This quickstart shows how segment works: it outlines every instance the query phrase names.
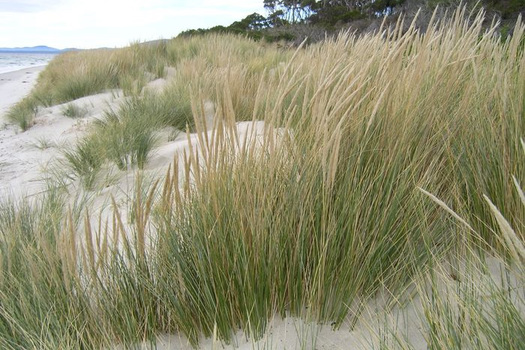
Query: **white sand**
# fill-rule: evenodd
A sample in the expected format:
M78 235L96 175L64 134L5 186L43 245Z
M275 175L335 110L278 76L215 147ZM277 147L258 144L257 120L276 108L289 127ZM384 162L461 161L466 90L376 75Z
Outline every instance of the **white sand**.
M31 168L35 167L32 161L26 158L25 150L28 150L28 144L33 140L25 135L22 137L17 134L17 128L12 126L7 125L6 113L13 105L27 95L36 82L39 72L43 70L44 66L0 74L0 197L22 191L22 186L26 185L25 180L33 178L29 173L37 174Z
M0 124L5 123L4 115L11 106L26 96L34 85L38 76L39 72L43 70L46 66L38 66L12 72L4 73L0 74Z
M25 132L21 132L18 126L9 124L6 115L10 107L27 95L35 83L39 72L44 68L37 67L8 73L0 74L0 199L11 196L18 198L25 195L30 196L43 191L46 187L46 180L51 174L52 167L56 166L62 150L82 136L88 123L95 118L99 118L105 109L112 104L116 105L118 100L113 92L83 98L73 102L79 106L86 108L87 113L85 117L77 119L69 118L63 115L64 104L48 108L41 108L38 112L32 127Z
M338 349L366 349L393 348L397 349L409 344L409 349L420 350L427 349L427 343L424 336L426 324L423 306L421 299L418 295L409 296L403 306L395 306L389 310L385 306L386 299L380 294L376 298L369 301L366 305L354 328L350 328L350 320L344 323L340 329L334 331L331 326L310 322L294 317L276 317L270 321L266 331L262 338L255 342L247 337L243 332L239 331L235 334L232 344L223 344L213 339L201 339L199 343L199 349L216 349L241 350L264 349L272 350L313 349L323 350ZM486 263L488 269L487 273L474 272L472 282L476 281L480 287L475 291L490 299L489 290L482 286L502 286L505 279L508 284L508 288L511 292L510 299L514 300L515 305L521 314L525 313L525 306L523 302L523 286L521 276L518 280L516 276L523 273L522 269L514 269L505 276L504 271L504 263L500 258L488 257ZM457 304L460 285L458 281L450 277L449 273L437 268L438 297L449 301L452 308ZM191 350L186 338L175 335L162 335L158 337L158 342L154 348L147 344L142 344L135 349L178 350ZM125 349L116 346L115 350ZM465 294L460 297L465 298Z

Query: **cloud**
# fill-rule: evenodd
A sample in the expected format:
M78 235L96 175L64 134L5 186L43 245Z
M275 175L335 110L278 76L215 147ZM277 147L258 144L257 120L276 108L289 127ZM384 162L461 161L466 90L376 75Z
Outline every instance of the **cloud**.
M249 10L255 8L263 8L263 1L259 0L223 0L219 1L213 0L202 0L200 6L208 8L218 7L223 8L235 9L239 11L244 11Z
M0 0L0 12L8 12L15 13L19 12L24 13L38 12L48 10L52 10L62 2L61 0L19 0L15 1L11 0Z
M0 33L10 33L0 36L0 47L31 46L42 44L59 48L70 47L86 48L124 46L133 41L153 40L161 38L170 38L187 29L208 28L218 25L227 25L254 12L264 13L263 0L151 0L145 1L119 0L0 0Z

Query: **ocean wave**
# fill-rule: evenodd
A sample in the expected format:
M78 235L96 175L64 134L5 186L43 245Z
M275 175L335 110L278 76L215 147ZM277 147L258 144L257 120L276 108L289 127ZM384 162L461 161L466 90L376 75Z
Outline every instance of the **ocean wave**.
M39 53L0 53L0 74L19 70L32 67L45 65L49 63L53 58L57 54Z

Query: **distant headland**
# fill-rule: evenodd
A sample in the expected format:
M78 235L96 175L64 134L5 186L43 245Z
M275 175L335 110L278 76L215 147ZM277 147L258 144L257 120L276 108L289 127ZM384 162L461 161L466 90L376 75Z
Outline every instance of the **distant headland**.
M56 53L56 54L68 51L74 51L79 50L75 48L57 49L52 47L41 45L40 46L28 47L5 48L0 48L0 53Z

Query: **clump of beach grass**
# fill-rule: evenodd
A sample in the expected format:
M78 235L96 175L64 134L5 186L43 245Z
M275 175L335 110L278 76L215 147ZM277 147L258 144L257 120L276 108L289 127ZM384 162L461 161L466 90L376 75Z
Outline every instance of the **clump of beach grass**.
M41 138L37 138L32 144L33 147L40 150L44 150L52 148L57 147L57 143L45 137L39 137Z
M71 149L67 149L63 151L66 166L71 170L74 178L78 178L85 187L85 188L89 189L93 188L97 175L100 171L104 161L103 151L97 139L87 138L82 140L81 140Z
M10 122L18 125L22 131L25 131L31 127L38 111L38 104L33 98L27 97L10 109L7 114L7 118Z
M522 265L525 260L525 251L521 237L522 232L516 231L489 198L484 196L486 202L498 226L492 233L501 244L501 249L489 252L479 249L479 246L470 246L451 260L434 257L428 270L423 270L415 281L415 289L417 290L419 319L418 325L429 348L462 349L466 348L487 349L518 349L525 340L525 299L523 293L525 289L525 270ZM409 349L414 345L410 339L403 338L400 331L386 328L382 336L378 334L379 343L386 343L386 339L396 339L397 347ZM444 203L432 195L426 194L457 221L458 229L477 235L470 224ZM524 209L525 199L521 186L514 178L516 192L520 197Z
M134 97L120 106L118 110L110 110L106 112L104 118L96 122L89 138L96 139L101 143L105 158L113 162L118 168L122 170L126 169L130 166L137 165L139 169L143 169L146 163L148 156L154 147L157 141L156 132L165 125L164 120L173 112L172 106L168 104L164 105L155 97Z
M143 169L157 141L156 129L143 120L126 117L120 117L115 111L106 112L104 119L96 122L92 133L80 141L70 149L63 150L64 163L71 172L73 179L79 179L82 185L88 190L93 189L98 175L106 162L112 162L121 170L126 170L136 165L139 169Z
M64 115L65 116L71 118L82 118L86 116L88 112L88 108L86 106L82 107L79 106L73 103L67 103L61 110L61 111Z
M241 38L210 36L157 47L156 55L165 55L180 77L191 77L189 86L172 85L164 95L135 94L117 111L109 111L87 139L100 139L99 153L124 170L136 163L139 168L154 144L149 137L159 128L176 124L189 130L187 151L177 156L162 182L138 181L127 213L114 199L111 217L105 221L84 208L82 220L73 216L57 195L45 198L35 206L8 206L0 212L2 268L0 322L0 344L8 348L36 345L40 348L88 348L154 342L158 333L183 333L195 348L203 336L230 342L238 329L254 339L261 336L272 316L295 316L339 328L360 318L363 304L385 290L393 302L420 276L436 281L429 273L437 263L463 261L470 252L518 256L523 244L523 194L515 185L524 183L525 165L522 142L524 125L525 58L521 44L525 29L520 21L504 44L494 34L494 28L483 30L483 13L469 16L462 7L450 19L433 20L423 35L412 27L403 33L401 25L361 38L345 32L336 38L285 54ZM467 330L447 297L466 301L464 311L479 307L479 299L470 296L480 291L467 285L457 294L440 295L439 289L421 289L425 303L429 345L466 344L463 339L450 343L449 338L469 336L472 330L487 331L494 344L509 345L499 335L521 332L523 321L502 296ZM178 116L169 101L172 89L189 99L193 121ZM215 106L213 128L209 128L204 104L209 99ZM268 70L252 55L267 51ZM509 317L514 320L508 333L496 333ZM143 69L160 72L160 59ZM146 56L139 47L125 52ZM125 72L125 59L117 72ZM493 234L504 228L504 237ZM469 225L458 225L457 217ZM472 274L473 286L479 275Z
M181 90L176 88L171 88L168 93L160 94L146 93L141 96L132 96L115 110L111 109L107 110L102 118L93 123L87 136L71 149L63 152L66 164L72 171L75 177L81 179L82 184L89 189L93 187L95 179L105 162L110 162L114 164L121 170L126 170L136 166L140 169L144 168L150 155L158 141L158 133L163 128L169 126L182 130L193 127L191 107L183 105L181 95L172 92Z
M0 242L0 293L2 300L0 323L0 347L8 349L30 348L34 347L44 349L61 348L78 349L95 342L89 337L97 334L90 303L84 288L79 282L77 273L76 238L69 236L62 225L65 213L63 192L52 190L33 204L27 201L17 202L3 202L0 206L1 237ZM83 334L86 330L92 335Z

